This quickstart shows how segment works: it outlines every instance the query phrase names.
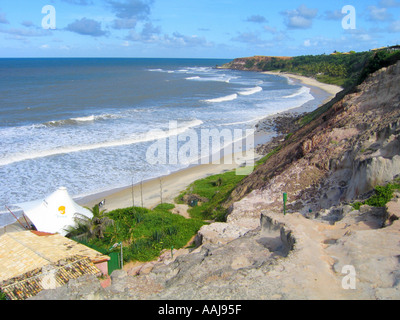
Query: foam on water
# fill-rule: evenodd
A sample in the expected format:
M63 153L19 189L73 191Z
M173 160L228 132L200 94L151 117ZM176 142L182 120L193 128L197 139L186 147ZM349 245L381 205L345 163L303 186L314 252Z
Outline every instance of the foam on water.
M238 95L236 94L232 94L230 95L229 95L213 99L209 99L203 100L204 102L213 103L218 103L230 101L234 100L238 98Z
M153 130L139 134L133 135L124 139L107 141L83 145L70 146L66 146L34 152L20 153L12 155L8 155L7 158L0 159L0 166L5 166L17 162L63 154L69 154L77 152L108 148L116 147L146 142L167 138L171 136L178 135L193 127L200 126L203 122L200 120L194 120L185 124L178 128L172 130L166 131L153 129Z
M212 60L208 61L168 60L106 59L97 61L80 59L54 61L58 68L46 68L46 59L42 62L34 59L25 62L31 73L40 85L33 88L26 75L28 70L15 68L9 73L4 65L0 70L0 133L0 206L38 199L49 194L62 185L67 187L71 195L85 195L125 186L181 169L185 164L150 165L146 160L146 152L150 146L159 140L200 131L213 128L242 129L253 128L257 121L269 115L297 107L313 99L308 88L289 83L280 77L258 73L216 69L212 67L222 62ZM24 90L24 96L12 94L16 90ZM168 128L171 121L177 121L177 127ZM186 139L179 139L182 146ZM55 90L48 90L53 85Z
M285 96L282 98L292 98L305 94L309 94L310 92L310 88L304 87L304 86L302 87L296 92L290 95Z
M257 86L253 88L245 89L244 91L238 92L238 94L243 95L251 95L259 92L263 90L263 88L258 86Z

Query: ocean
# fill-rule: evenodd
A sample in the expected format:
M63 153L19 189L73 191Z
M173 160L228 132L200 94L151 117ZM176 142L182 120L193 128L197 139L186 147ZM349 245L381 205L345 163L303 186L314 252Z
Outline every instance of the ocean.
M252 129L261 118L315 101L311 89L282 77L254 72L237 71L214 68L230 60L200 59L128 59L76 58L72 59L0 59L0 226L9 223L1 212L7 212L4 207L45 197L61 186L66 187L71 195L78 198L103 191L126 186L184 168L187 164L179 163L150 164L145 154L157 140L189 132L198 132L203 129Z

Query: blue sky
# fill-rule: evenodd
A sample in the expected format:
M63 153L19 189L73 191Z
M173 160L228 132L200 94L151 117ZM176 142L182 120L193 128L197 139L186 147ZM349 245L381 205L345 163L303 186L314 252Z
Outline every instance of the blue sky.
M338 0L334 1L310 0L281 0L131 0L1 0L0 5L0 57L131 57L230 58L258 55L292 56L297 55L330 53L334 51L362 51L389 45L400 44L400 0ZM47 16L41 9L50 4L55 10L55 29L44 29L41 21ZM350 29L343 28L342 21L350 12L342 13L342 8L347 5L353 6L355 13L354 18L355 26Z

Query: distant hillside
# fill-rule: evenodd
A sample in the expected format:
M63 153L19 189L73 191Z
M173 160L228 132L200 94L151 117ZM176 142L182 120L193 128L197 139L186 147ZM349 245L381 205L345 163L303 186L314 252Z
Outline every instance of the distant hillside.
M263 66L264 66L273 62L280 61L290 60L294 58L290 57L283 57L261 56L254 56L252 57L237 58L233 60L233 61L226 64L221 67L221 68L241 70L252 71L269 71L267 70L263 70Z
M258 56L234 59L233 61L222 66L221 68L226 68L238 70L257 71L277 71L293 73L315 78L319 81L326 83L338 85L347 88L361 83L369 73L373 72L383 67L390 65L400 57L400 47L394 46L395 47L382 48L364 52L354 52L342 53L336 52L330 55L313 55L290 57L282 57Z

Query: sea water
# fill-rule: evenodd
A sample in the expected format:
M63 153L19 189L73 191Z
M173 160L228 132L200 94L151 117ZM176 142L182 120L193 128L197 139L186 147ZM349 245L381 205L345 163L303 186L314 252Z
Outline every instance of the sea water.
M309 88L292 82L286 78L262 73L238 71L215 68L229 60L197 59L77 59L0 59L0 213L8 206L45 197L61 186L65 186L71 195L78 197L130 185L184 168L187 164L178 163L152 164L146 159L146 150L158 139L191 130L226 128L232 130L253 128L259 119L299 106L314 99ZM171 120L176 124L175 133L169 130ZM5 224L0 215L0 226Z

